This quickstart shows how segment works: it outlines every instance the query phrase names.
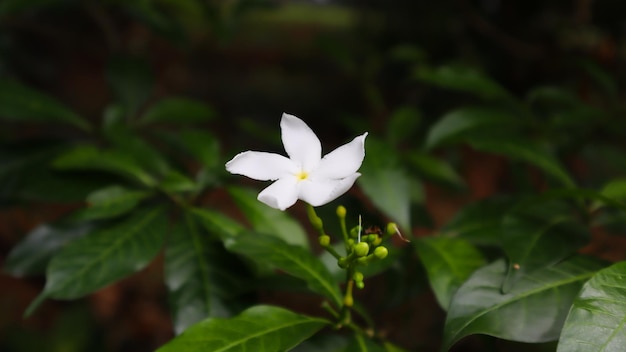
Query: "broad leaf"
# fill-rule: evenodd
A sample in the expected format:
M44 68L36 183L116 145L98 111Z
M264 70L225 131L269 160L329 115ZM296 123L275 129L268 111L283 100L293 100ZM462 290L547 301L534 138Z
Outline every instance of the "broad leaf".
M237 204L239 209L244 213L256 232L262 233L279 238L290 244L296 245L305 248L309 248L308 238L304 230L297 221L292 218L285 212L271 208L257 200L257 194L253 190L231 187L229 192Z
M309 288L313 291L324 296L339 306L342 300L339 288L332 275L321 262L306 249L299 246L289 244L278 238L262 234L257 234L249 232L245 232L225 242L225 245L228 250L238 253L262 265L269 265L281 270L291 275L306 281Z
M190 213L184 215L184 222L174 227L169 233L165 259L165 282L168 288L174 328L177 335L193 324L208 317L227 317L233 315L233 298L237 297L242 285L241 278L236 269L239 264L231 254L227 253L220 244L198 228L195 217Z
M120 223L107 229L99 230L72 242L54 257L48 265L44 290L28 308L25 314L29 315L45 298L68 299L75 299L97 290L137 271L146 266L160 250L167 230L167 218L162 209L149 209L134 214Z
M525 203L512 211L502 221L503 248L510 261L508 273L502 287L503 292L507 293L523 276L536 270L555 264L574 253L588 242L590 235L589 230L574 218L571 208L565 203L554 201L547 202L533 202Z
M0 80L0 119L29 122L66 123L87 131L92 128L87 121L83 119L71 110L51 97L17 83L5 80Z
M432 68L421 66L416 70L415 75L419 80L444 88L456 90L472 94L487 99L501 98L510 99L510 94L497 83L482 73L473 68L457 65L447 65L436 68Z
M214 118L216 114L214 110L202 102L186 98L166 98L152 105L139 119L140 124L158 123L162 122L176 124L193 124L208 121Z
M609 198L626 203L626 179L616 179L606 184L602 189L601 194L606 197Z
M440 306L447 311L452 296L463 282L477 269L481 267L485 264L485 260L482 254L473 246L468 242L459 238L435 237L426 237L418 239L416 243L417 252L426 270L430 284Z
M44 224L37 227L26 235L26 237L11 250L6 259L4 265L4 269L10 274L16 276L26 276L43 274L50 260L59 250L72 241L82 237L92 229L91 225L87 223L77 223L67 219L53 224Z
M413 152L409 156L408 161L412 167L416 170L419 175L429 180L451 186L458 188L461 188L465 186L464 182L460 175L445 161L424 153Z
M282 308L260 305L248 309L237 316L229 319L219 318L210 318L194 325L159 349L156 352L203 352L207 351L218 352L247 352L251 351L262 352L288 351L330 323L326 320L298 314Z
M152 145L145 139L131 131L125 126L112 127L107 133L107 139L112 142L116 153L126 155L134 161L141 168L154 174L163 175L170 171L171 167L165 157Z
M96 191L89 194L86 200L87 204L87 208L80 210L80 218L89 220L111 218L124 214L132 210L143 200L150 196L152 193L147 191L131 190L118 185L114 185Z
M571 304L582 286L602 265L589 258L577 256L550 267L539 270L520 279L510 292L503 294L501 290L502 281L506 272L506 264L504 260L499 260L478 270L458 289L451 302L444 329L444 349L448 349L461 338L473 334L485 334L508 340L533 343L557 340Z
M516 118L509 112L500 109L477 107L465 107L449 112L437 121L430 129L426 138L425 147L431 149L446 144L459 142L475 135L483 136L492 134L496 131L500 134L516 129L522 124L522 120Z
M218 212L203 208L194 208L189 211L197 218L200 223L208 232L216 234L223 242L231 240L247 229L236 221Z
M626 262L620 262L598 272L585 284L575 300L567 318L559 341L558 352L605 352L622 351L626 345L626 307L624 303L626 299Z
M408 140L411 135L416 132L421 120L421 114L418 110L411 106L404 106L396 109L393 113L387 125L386 139L390 144L395 145Z
M218 168L223 169L220 157L220 147L218 139L214 135L207 131L199 130L182 130L175 133L161 132L157 136L163 139L174 148L185 154L185 156L191 156L198 160L206 168L212 170Z
M483 139L474 139L470 140L470 145L475 149L508 157L526 162L536 167L544 172L566 187L574 187L575 183L568 173L554 157L546 149L531 141L523 139L511 138Z
M53 166L62 170L102 170L110 172L136 180L146 185L150 186L155 185L156 181L151 175L138 165L135 159L127 154L114 150L101 150L93 146L87 145L79 146L60 156L53 162Z

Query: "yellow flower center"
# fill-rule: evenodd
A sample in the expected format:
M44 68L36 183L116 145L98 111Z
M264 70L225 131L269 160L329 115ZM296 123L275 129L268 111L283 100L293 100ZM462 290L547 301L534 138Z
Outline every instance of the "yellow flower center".
M308 178L308 173L304 171L301 171L295 175L298 181L300 181L304 180Z

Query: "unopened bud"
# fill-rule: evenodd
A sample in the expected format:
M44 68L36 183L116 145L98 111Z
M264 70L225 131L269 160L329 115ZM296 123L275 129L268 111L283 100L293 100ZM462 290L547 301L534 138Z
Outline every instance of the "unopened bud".
M364 287L365 286L363 281L359 281L355 283L355 284L358 289L363 289Z
M330 240L331 240L329 236L327 235L323 235L319 237L319 243L322 247L326 247L330 245Z
M347 211L345 207L341 205L337 207L336 213L339 218L345 218L347 213Z
M344 305L348 307L352 307L353 305L353 300L352 296L345 296L344 299Z
M390 236L396 234L398 230L398 228L396 224L392 222L393 223L388 223L388 224L386 228L387 235Z
M357 282L362 282L364 278L364 277L362 273L357 271L358 272L354 272L353 277L354 281Z
M348 265L348 259L344 257L338 259L337 263L340 268L346 268Z
M380 259L383 259L388 256L388 250L387 248L383 246L380 246L375 249L373 255Z
M357 256L361 257L366 256L369 252L369 245L365 242L359 242L361 243L357 243L354 247L354 251Z

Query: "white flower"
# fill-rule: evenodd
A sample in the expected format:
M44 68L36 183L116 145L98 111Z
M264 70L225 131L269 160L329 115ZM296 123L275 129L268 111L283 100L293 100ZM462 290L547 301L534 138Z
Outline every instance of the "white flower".
M289 158L273 153L250 151L243 152L237 155L226 164L226 170L231 173L243 175L256 180L266 181L270 180L275 181L258 195L258 200L273 208L284 210L300 199L314 206L319 206L329 203L347 191L361 174L357 172L362 163L365 153L364 144L367 133L357 137L352 141L336 149L322 158L320 141L311 129L300 118L284 113L280 122L282 141Z

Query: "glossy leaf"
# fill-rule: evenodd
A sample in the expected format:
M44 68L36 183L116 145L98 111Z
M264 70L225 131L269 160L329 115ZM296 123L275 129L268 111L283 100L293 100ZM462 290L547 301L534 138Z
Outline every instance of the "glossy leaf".
M185 154L185 156L191 156L198 160L205 167L212 170L218 168L223 169L220 156L220 147L218 139L208 131L198 130L182 130L175 133L160 133L157 135L175 148Z
M611 181L604 186L601 192L602 195L609 198L619 201L626 202L626 179L617 179Z
M242 284L241 277L236 269L239 263L221 247L221 243L214 240L199 228L195 217L189 213L184 216L183 223L177 225L169 233L165 258L165 282L168 288L173 323L175 332L179 334L191 325L208 317L227 317L232 315L234 308L232 302L234 298L238 297Z
M574 187L575 183L568 173L554 157L544 148L528 140L512 138L499 138L497 139L474 139L470 141L470 145L475 149L508 157L526 162L536 167L544 172L566 187Z
M299 246L305 248L309 248L308 238L304 230L299 223L292 218L285 212L271 208L262 203L257 200L257 192L247 189L231 187L229 192L237 204L239 209L244 213L256 232L262 233L280 238L287 243Z
M447 311L452 296L463 282L477 269L481 267L485 264L485 260L482 254L473 246L468 242L459 238L435 237L424 237L418 239L416 243L416 249L421 261L425 267L431 287L440 306Z
M562 352L610 352L623 350L626 345L626 307L624 303L626 299L626 262L620 262L598 272L585 284L575 300L563 327L557 351Z
M159 123L163 122L181 125L198 123L212 120L216 115L215 111L205 104L196 100L185 98L166 98L152 105L139 119L140 124Z
M342 300L339 288L332 275L321 262L306 249L295 245L289 244L278 238L262 234L257 234L249 232L244 232L224 243L228 250L233 251L263 265L269 265L281 270L289 274L305 281L310 289L315 292L324 296L339 306Z
M571 305L581 287L602 266L597 262L589 258L577 256L524 276L509 293L503 294L501 290L501 284L506 272L506 264L504 260L499 260L478 270L458 289L451 302L444 329L444 349L448 349L461 338L473 334L485 334L508 340L531 343L551 341L557 339Z
M295 313L285 309L271 306L259 305L248 309L237 316L229 319L219 318L210 318L193 325L182 334L161 347L157 352L203 352L207 351L218 352L246 352L250 351L263 352L288 351L327 325L330 325L328 321Z
M223 214L204 208L194 208L189 211L197 218L200 223L208 232L216 234L224 242L231 240L247 229L236 221Z
M67 219L57 223L40 225L28 233L23 240L14 247L5 259L4 268L9 274L16 276L26 276L43 274L51 258L67 244L83 236L92 230L92 226L88 223L76 223Z
M114 185L103 189L98 190L89 194L86 200L87 204L87 208L80 210L80 218L89 220L111 218L124 214L132 210L143 200L150 196L152 193L147 191L131 190L118 185Z
M167 218L162 209L149 209L134 214L120 223L110 228L99 230L72 242L53 258L47 268L46 283L43 291L27 310L27 316L46 298L65 299L76 299L108 285L145 267L161 249L165 234L167 230Z
M445 161L427 154L414 152L409 155L408 161L412 167L416 170L418 174L426 179L436 182L455 187L460 188L465 186L464 182L460 175Z
M15 82L4 80L0 80L0 119L29 122L66 123L87 131L91 129L89 123L74 112L54 99L44 94Z
M422 66L415 72L416 78L427 83L433 84L440 87L464 92L488 99L501 98L510 98L510 94L497 83L482 73L473 68L456 65L447 65L436 68L431 68Z
M53 162L53 166L62 170L101 170L110 172L124 176L141 182L146 185L154 185L156 182L152 176L138 165L136 161L130 155L113 150L101 150L93 146L86 145L79 146L60 156Z
M566 204L558 201L549 201L547 202L531 202L523 204L506 215L502 222L503 248L511 263L506 278L503 283L502 289L505 294L525 275L534 271L557 263L574 253L588 242L591 236L588 229L575 219L572 213L572 209Z
M126 155L136 163L141 168L153 174L163 175L170 171L171 167L165 157L152 145L145 139L131 131L125 125L113 127L107 133L107 138L113 145L116 153Z
M466 107L451 111L436 121L430 129L426 138L425 147L431 149L449 143L459 142L477 134L481 136L497 130L499 134L515 128L523 122L519 119L517 119L508 112L500 109L477 107Z

